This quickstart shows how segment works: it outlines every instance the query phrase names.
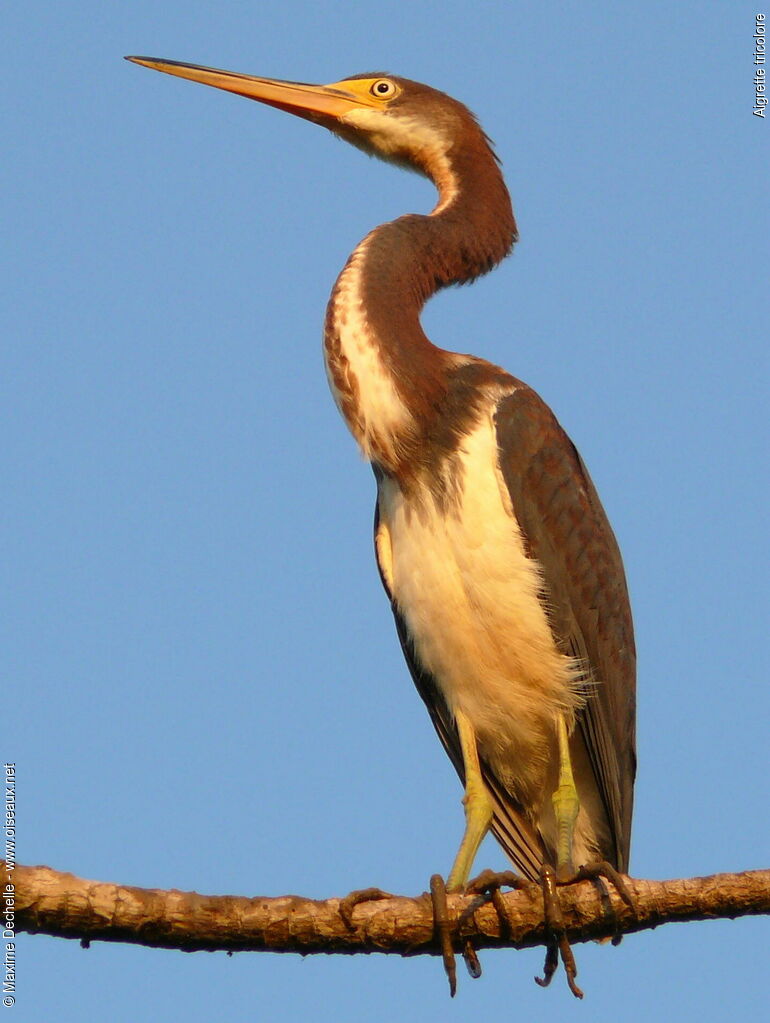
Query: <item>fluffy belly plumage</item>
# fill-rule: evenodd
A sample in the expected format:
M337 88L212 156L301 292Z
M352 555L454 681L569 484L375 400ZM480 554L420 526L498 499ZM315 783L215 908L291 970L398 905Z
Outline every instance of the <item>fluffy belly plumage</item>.
M490 415L467 437L457 455L452 475L458 482L450 507L438 507L427 488L405 495L394 480L385 480L380 486L379 509L381 528L387 531L390 551L389 585L412 638L421 663L433 676L452 714L462 711L474 725L479 752L502 782L526 804L543 789L544 779L554 769L554 730L557 714L572 714L580 702L579 675L574 661L557 650L542 600L542 580L539 567L528 555L498 466L494 426Z

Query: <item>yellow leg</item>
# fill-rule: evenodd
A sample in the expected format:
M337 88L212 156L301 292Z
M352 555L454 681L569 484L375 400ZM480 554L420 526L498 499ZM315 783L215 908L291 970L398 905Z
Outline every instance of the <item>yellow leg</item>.
M572 851L574 828L579 809L579 801L572 771L566 723L564 717L560 715L557 725L557 733L559 756L559 778L558 785L552 797L552 801L557 825L557 871L560 876L568 876L573 870Z
M493 804L482 778L478 756L475 734L469 719L461 712L457 712L456 719L465 772L465 794L463 800L466 818L466 826L462 841L447 881L447 891L462 891L465 887L478 849L489 828L493 814Z

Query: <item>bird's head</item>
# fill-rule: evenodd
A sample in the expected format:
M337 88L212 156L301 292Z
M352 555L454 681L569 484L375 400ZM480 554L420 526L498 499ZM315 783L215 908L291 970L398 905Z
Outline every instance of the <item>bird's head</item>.
M299 116L323 126L357 147L371 154L422 173L434 180L440 189L449 184L452 153L465 148L490 150L488 141L472 113L463 105L442 92L416 82L383 73L372 72L353 76L328 85L316 85L268 79L178 62L142 57L127 57L129 61L163 72L235 93Z

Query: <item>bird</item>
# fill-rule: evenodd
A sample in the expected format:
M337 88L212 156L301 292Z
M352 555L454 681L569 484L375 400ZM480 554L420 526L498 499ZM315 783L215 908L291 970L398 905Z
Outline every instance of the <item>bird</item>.
M619 547L583 460L548 406L530 386L483 358L442 349L426 337L419 318L425 302L442 288L470 282L499 265L519 239L512 204L493 145L468 107L433 87L383 72L366 72L323 86L271 79L156 58L128 57L135 64L231 92L309 120L369 154L428 177L439 195L431 213L410 213L372 229L353 251L331 291L324 324L324 361L333 398L376 479L374 542L377 563L409 670L444 748L464 787L465 829L445 885L451 893L466 888L481 840L491 831L522 878L537 882L546 864L566 879L579 867L602 862L623 874L628 868L636 761L635 740L636 653L627 585Z

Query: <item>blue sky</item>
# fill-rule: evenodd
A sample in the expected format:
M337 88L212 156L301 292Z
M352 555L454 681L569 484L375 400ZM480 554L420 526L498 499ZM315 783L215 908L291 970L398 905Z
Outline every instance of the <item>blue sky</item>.
M124 63L124 53L156 55L275 77L322 82L377 68L426 81L468 103L497 142L522 232L515 255L481 283L433 299L423 321L437 344L497 361L542 393L582 452L617 532L629 576L639 648L639 770L631 872L658 879L768 866L768 690L766 681L767 123L752 115L754 8L742 3L555 4L365 3L263 5L213 2L50 5L31 1L5 11L3 233L5 563L3 757L18 763L19 858L103 880L214 893L337 895L372 883L403 894L425 890L431 872L448 869L462 830L461 791L405 669L370 550L374 482L328 397L319 339L327 294L348 253L372 225L433 203L428 183L371 160L301 120ZM532 983L542 952L484 954L482 981L461 977L458 998L450 1004L439 963L426 959L199 955L22 937L15 1019L424 1021L487 1018L626 1020L757 1018L765 990L766 920L676 926L629 938L618 948L577 948L585 1003L575 1005L561 978L545 993ZM477 866L504 867L502 853L487 841Z

